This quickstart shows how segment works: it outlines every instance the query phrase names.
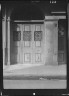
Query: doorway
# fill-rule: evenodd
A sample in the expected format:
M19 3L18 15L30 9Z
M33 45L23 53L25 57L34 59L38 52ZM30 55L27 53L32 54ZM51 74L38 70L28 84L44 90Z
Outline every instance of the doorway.
M11 56L13 63L15 64L19 63L17 64L47 64L45 65L50 64L52 65L53 64L57 65L58 63L58 22L56 21L47 21L43 24L26 24L28 23L24 24L14 24L13 33L13 49L11 53L12 53L12 56Z
M45 42L44 38L45 40L44 35L44 27L43 29L44 25L45 24L16 24L15 31L14 30L13 35L14 45L16 52L14 52L15 58L14 60L16 60L16 63L25 64L43 64L44 60L43 53L44 55L44 42Z

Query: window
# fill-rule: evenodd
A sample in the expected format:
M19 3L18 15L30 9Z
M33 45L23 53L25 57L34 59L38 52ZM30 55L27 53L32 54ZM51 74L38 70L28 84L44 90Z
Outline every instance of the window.
M31 41L31 31L24 31L23 34L23 40L26 41Z
M35 31L34 34L34 40L37 41L41 41L42 39L42 31Z

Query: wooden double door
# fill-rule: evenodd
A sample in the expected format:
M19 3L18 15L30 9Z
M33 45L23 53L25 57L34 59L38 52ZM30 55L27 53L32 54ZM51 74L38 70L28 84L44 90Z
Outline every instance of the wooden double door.
M17 48L17 50L16 59L17 63L24 64L43 64L44 62L44 40L45 42L44 38L45 40L44 36L45 38L44 29L44 25L42 24L17 24L16 27L16 32L13 32L17 34L15 37L15 42L14 40L15 44L15 48Z

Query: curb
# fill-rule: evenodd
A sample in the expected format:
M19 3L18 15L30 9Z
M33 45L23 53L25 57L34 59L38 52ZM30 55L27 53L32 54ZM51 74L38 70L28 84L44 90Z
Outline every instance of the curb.
M54 79L52 80L66 80L66 76L3 76L3 79L8 80L46 80L46 79L50 80Z

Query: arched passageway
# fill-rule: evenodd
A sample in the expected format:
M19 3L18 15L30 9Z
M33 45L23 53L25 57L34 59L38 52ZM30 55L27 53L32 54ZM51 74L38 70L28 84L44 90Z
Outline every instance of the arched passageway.
M31 63L31 64L36 62L38 63L42 63L40 64L47 62L50 64L49 62L53 62L53 60L56 64L58 63L57 60L57 50L58 52L57 46L58 46L57 42L58 34L57 29L58 21L59 17L55 16L46 16L38 4L38 7L37 4L31 3L27 3L23 4L18 4L11 9L13 9L10 15L10 21L9 18L7 22L8 26L8 50L9 48L8 54L8 58L10 57L10 59L8 59L8 62L10 61L11 64L20 63L25 63L26 60L26 63ZM17 21L19 20L20 22ZM55 38L55 42L54 40ZM54 44L54 48L53 46ZM15 22L16 21L18 22ZM34 23L31 23L32 22ZM24 50L25 49L27 50ZM33 58L35 59L32 59Z
M39 7L40 6L38 6L34 4L28 4L30 3L27 4L19 5L14 8L11 15L11 20L44 20L45 17L43 12L42 11Z
M12 26L11 30L12 30L10 34L11 34L11 62L12 64L19 63L26 64L24 63L28 64L27 63L31 64L40 63L40 64L44 62L43 57L43 52L44 54L43 50L45 49L42 48L44 40L42 36L43 35L44 37L44 30L43 26L44 27L43 23L37 22L34 23L35 22L32 22L33 24L33 26L30 21L29 25L28 23L24 24L22 21L22 23L16 22L18 23L13 23ZM24 4L20 6L21 5L17 5L12 12L11 17L11 21L15 22L14 21L16 20L25 21L27 20L29 23L29 20L34 20L34 21L37 20L39 21L44 20L45 17L42 11L39 7L40 6L38 6L34 4L31 4L27 3L29 4Z

